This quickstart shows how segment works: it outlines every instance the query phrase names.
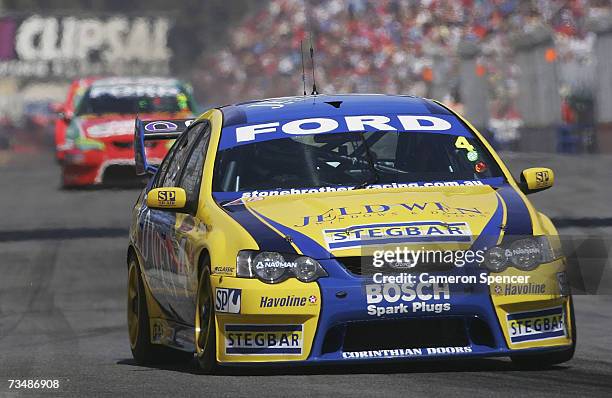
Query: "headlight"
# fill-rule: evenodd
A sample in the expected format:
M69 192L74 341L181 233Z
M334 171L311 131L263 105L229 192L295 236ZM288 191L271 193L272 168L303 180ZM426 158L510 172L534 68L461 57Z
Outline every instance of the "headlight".
M303 282L310 282L315 280L320 276L321 270L324 274L325 272L317 261L309 257L302 256L295 259L296 265L294 272L296 278Z
M309 257L304 256L265 251L258 251L244 250L239 252L237 259L237 274L239 277L252 278L257 278L266 283L279 283L291 277L294 277L303 282L311 282L323 276L327 276L326 272L317 261Z
M542 261L542 251L540 245L533 239L521 239L513 242L508 249L506 249L507 256L513 265L517 268L523 270L530 270L536 267Z
M507 260L506 251L502 248L498 246L495 246L485 252L485 264L491 271L496 272L501 272L507 268Z
M518 269L525 271L531 270L544 263L551 262L562 256L560 252L555 252L546 236L533 237L515 240L510 245L502 247L500 246L495 246L487 250L484 255L484 264L491 272L501 272L511 265Z

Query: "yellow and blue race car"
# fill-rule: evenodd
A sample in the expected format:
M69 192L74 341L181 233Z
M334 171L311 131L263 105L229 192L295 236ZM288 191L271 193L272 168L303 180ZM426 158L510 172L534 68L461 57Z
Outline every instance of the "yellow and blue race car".
M466 120L439 102L410 96L364 95L319 95L254 101L212 109L193 120L136 121L134 148L138 172L153 175L133 209L128 252L128 315L129 337L134 358L142 363L166 360L176 350L195 354L203 372L212 372L220 365L349 363L478 357L509 357L518 364L544 366L571 360L577 339L572 300L558 234L550 219L535 209L525 195L553 186L554 172L546 168L525 169L517 182L490 145ZM159 167L147 164L145 141L175 138L175 143Z

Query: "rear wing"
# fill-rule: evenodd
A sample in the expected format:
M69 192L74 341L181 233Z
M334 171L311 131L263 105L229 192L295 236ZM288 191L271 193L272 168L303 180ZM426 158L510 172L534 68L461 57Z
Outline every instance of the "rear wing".
M137 117L135 121L134 144L136 173L139 175L144 175L148 173L153 173L157 170L157 166L149 165L146 158L145 141L154 140L159 140L176 139L190 126L194 119L153 120L143 121Z

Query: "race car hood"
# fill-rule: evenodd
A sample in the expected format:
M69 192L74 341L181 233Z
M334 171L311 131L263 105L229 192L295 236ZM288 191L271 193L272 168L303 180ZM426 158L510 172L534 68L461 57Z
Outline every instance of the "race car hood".
M244 226L257 242L262 250L286 251L290 244L297 251L317 259L362 255L370 248L396 244L433 245L446 248L469 248L478 240L481 245L495 245L501 234L532 235L531 217L521 196L508 184L496 188L486 185L469 187L445 187L417 188L413 190L397 189L378 189L341 192L259 197L244 199L227 203L223 206L231 216Z
M130 140L133 139L135 120L135 115L128 115L111 114L107 115L89 115L81 116L78 121L81 132L88 138L99 139L103 140L123 136ZM147 113L137 115L141 120L158 119L170 119L190 117L192 115L188 113Z

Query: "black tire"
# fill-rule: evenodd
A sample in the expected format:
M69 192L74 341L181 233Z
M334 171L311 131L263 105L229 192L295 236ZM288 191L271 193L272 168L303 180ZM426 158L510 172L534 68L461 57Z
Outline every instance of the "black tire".
M62 190L72 190L76 188L77 188L77 186L70 184L66 183L66 173L64 168L63 165L60 165L61 170L60 181L60 186Z
M202 265L199 279L196 303L195 320L195 334L196 356L201 374L214 374L218 369L218 364L216 358L216 330L213 294L210 279L209 259L205 259Z
M570 347L562 350L537 354L527 354L511 356L511 360L517 367L525 369L539 369L546 368L569 361L573 358L575 352L577 341L577 333L573 301L570 297L571 324L572 334L572 343Z
M133 357L138 364L145 365L157 364L180 361L190 358L189 354L163 346L151 343L150 334L150 323L144 284L137 260L132 256L129 261L128 272L128 301L127 308L129 337L131 350ZM135 282L134 286L130 285Z

